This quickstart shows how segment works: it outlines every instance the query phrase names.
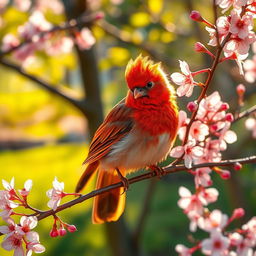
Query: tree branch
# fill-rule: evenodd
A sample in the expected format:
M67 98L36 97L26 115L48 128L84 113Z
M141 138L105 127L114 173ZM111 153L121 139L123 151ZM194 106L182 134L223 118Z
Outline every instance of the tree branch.
M32 37L27 39L16 46L11 48L8 50L4 51L0 51L0 58L17 50L29 43L34 43L36 37L37 38L41 38L48 34L54 33L60 31L70 30L79 27L87 26L91 25L91 22L100 18L104 15L100 13L92 13L94 14L86 15L80 15L82 16L76 19L72 19L62 24L53 26L52 28L46 31L43 31L36 34Z
M108 192L112 190L123 186L123 182L119 182L102 188L97 190L95 190L87 194L59 206L56 210L57 211L51 210L46 211L42 213L41 213L37 216L38 220L44 219L45 218L51 215L53 215L67 208L69 208L77 204L84 202L84 201L101 194ZM227 166L232 166L236 163L238 162L242 164L255 163L256 163L256 155L253 156L236 159L225 160L218 162L214 163L216 162L205 163L194 165L190 168L193 169L205 167L209 167L220 166L218 167ZM138 182L152 178L156 176L156 172L149 172L129 179L129 184L137 183ZM166 172L162 175L165 175L178 172L190 170L191 169L187 169L184 165L178 165L176 166L167 166L162 169Z
M237 121L238 121L243 118L248 116L253 113L256 112L256 105L255 105L250 108L238 114L239 115L235 118L234 122Z
M87 114L91 112L91 104L87 101L83 99L84 100L79 100L71 97L67 95L63 92L61 90L57 89L57 86L53 85L52 85L41 79L35 76L28 73L23 69L19 66L11 62L4 59L0 59L0 64L15 71L25 77L36 83L44 89L45 89L51 93L57 95L62 98L66 100L72 104L74 106L84 113Z

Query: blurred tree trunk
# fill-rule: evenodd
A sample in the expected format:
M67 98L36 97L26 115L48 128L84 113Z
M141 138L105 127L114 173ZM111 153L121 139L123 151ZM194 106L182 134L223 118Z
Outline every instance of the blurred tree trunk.
M100 96L100 87L99 74L97 66L97 62L95 54L95 48L93 47L89 50L81 51L77 46L76 49L79 63L84 92L87 102L91 103L92 107L89 112L85 111L84 113L88 121L88 124L90 135L91 138L103 119L103 109L102 102ZM136 256L137 254L132 241L131 236L122 216L118 222L106 223L105 227L107 239L113 256ZM87 11L86 0L63 0L65 8L66 15L69 20L80 16Z

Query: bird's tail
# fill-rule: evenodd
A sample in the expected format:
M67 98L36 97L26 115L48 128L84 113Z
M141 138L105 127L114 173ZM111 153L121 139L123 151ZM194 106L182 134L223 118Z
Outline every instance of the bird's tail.
M94 173L98 170L99 164L99 163L100 162L96 161L92 163L87 165L83 174L79 180L76 186L75 192L78 193L81 191L88 182Z
M92 217L92 222L95 224L99 224L101 223L115 221L119 219L124 210L125 204L125 198L126 198L123 187L120 187L99 195L94 198ZM120 182L120 178L115 171L107 171L99 170L96 186L96 190L106 186L116 183Z

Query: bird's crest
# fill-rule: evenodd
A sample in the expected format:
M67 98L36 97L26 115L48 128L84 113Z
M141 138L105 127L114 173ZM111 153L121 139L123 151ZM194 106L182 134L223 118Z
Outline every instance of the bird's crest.
M134 83L135 80L137 82L144 81L151 78L149 77L155 77L162 76L164 73L161 68L161 63L155 63L147 57L144 57L140 54L135 60L131 59L128 63L125 72L126 81L127 81L129 87L132 87Z

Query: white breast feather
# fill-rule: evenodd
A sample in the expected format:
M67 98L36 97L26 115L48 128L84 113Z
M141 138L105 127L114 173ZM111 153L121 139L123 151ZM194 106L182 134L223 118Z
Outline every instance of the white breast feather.
M138 134L131 132L120 141L112 146L110 153L106 157L101 160L101 168L106 170L111 169L118 168L132 171L137 169L156 164L161 161L166 157L170 150L171 146L170 136L168 133L164 133L158 136L158 142L150 145L149 141L155 138L149 135L145 136L138 136Z

